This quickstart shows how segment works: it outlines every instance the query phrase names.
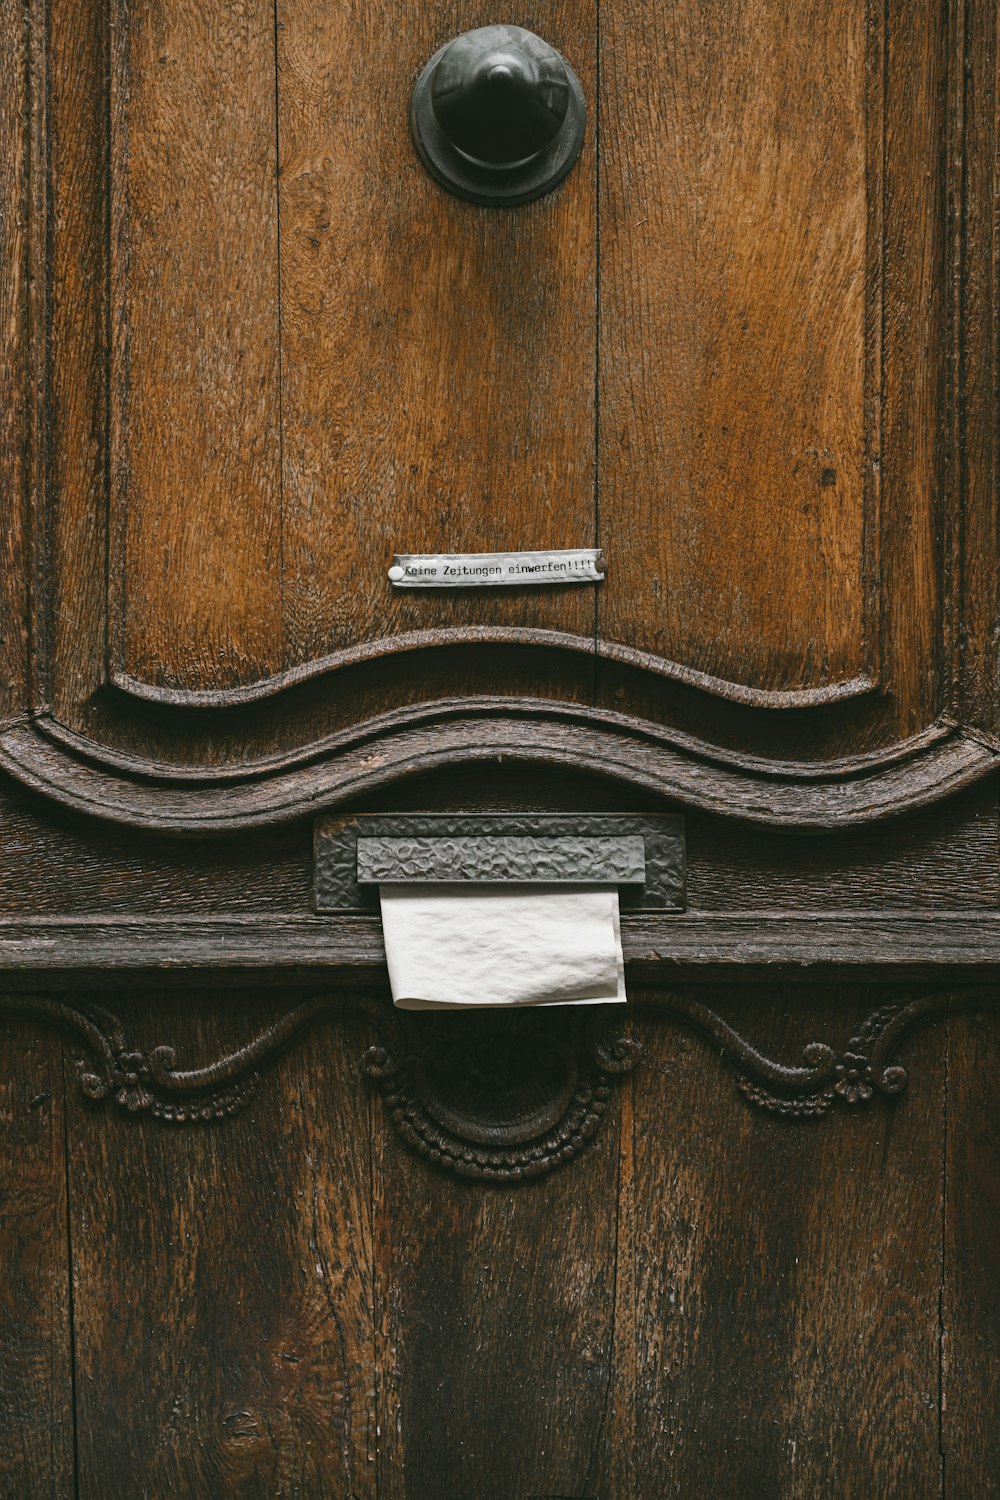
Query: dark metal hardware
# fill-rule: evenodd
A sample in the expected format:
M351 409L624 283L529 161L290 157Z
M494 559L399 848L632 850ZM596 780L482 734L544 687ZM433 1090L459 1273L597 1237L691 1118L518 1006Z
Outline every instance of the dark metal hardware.
M359 837L357 847L357 876L359 885L387 883L397 884L474 882L478 883L643 885L645 881L644 843L642 836L546 838L502 835L456 836L421 837Z
M530 201L552 190L569 173L582 147L586 111L580 82L564 57L534 33L513 25L493 25L466 32L445 45L429 60L414 88L411 105L411 124L417 151L432 175L448 190L474 203L508 207Z
M541 812L493 814L331 814L318 819L315 830L315 907L318 912L378 911L378 882L449 881L618 885L622 910L684 910L685 900L685 854L683 818L668 814L637 815Z

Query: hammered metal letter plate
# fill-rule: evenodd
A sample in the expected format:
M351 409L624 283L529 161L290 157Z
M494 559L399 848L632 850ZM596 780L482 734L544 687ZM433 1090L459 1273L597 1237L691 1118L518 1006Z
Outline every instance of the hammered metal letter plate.
M643 885L645 881L644 843L640 836L554 838L484 835L469 837L436 836L432 838L372 837L358 837L357 879L359 884L462 883L574 884Z
M510 814L408 814L328 815L316 820L314 908L319 912L372 912L378 910L378 882L455 881L617 885L623 910L683 910L685 905L685 855L683 818L672 815L627 815L522 813Z

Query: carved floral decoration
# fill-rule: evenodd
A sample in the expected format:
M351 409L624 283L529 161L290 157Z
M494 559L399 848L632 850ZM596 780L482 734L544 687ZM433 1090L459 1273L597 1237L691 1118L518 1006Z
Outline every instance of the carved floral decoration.
M39 997L0 999L0 1009L9 1014L29 1014L73 1032L85 1045L87 1055L76 1064L82 1093L94 1101L112 1100L129 1115L147 1113L169 1124L206 1124L231 1118L249 1103L268 1064L300 1035L323 1020L355 1013L368 1021L380 1036L358 1063L382 1098L385 1113L404 1144L437 1167L483 1183L514 1183L537 1177L575 1158L597 1134L622 1079L638 1065L642 1048L626 1030L637 1008L646 1024L674 1021L709 1037L735 1072L739 1091L757 1109L791 1119L818 1119L836 1106L855 1110L901 1094L909 1076L894 1056L906 1035L921 1023L963 1010L981 1010L996 1004L996 992L979 989L947 996L933 994L895 1000L874 1011L840 1048L815 1040L804 1049L802 1064L791 1065L769 1058L696 997L666 992L640 1007L560 1007L515 1011L403 1014L386 1002L327 995L304 1000L238 1050L198 1068L181 1069L175 1048L161 1044L144 1052L130 1043L118 1018L102 1009Z

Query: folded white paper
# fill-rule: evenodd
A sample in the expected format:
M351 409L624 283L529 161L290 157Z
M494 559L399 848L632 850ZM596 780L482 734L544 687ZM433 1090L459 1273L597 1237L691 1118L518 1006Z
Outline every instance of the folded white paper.
M617 888L429 884L380 886L382 918L391 990L396 1006L412 1010L458 1007L519 1006L624 1002L626 998Z

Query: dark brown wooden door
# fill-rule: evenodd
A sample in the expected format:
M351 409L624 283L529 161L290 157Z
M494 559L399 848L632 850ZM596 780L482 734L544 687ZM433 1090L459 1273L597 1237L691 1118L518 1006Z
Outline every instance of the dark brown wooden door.
M518 18L565 54L582 81L589 115L581 160L555 193L513 210L475 207L438 188L414 153L407 116L413 79L451 35L508 17L477 6L305 0L9 0L1 5L0 491L0 1494L13 1497L276 1496L482 1500L979 1497L999 1494L1000 1243L998 690L996 17L979 1L543 0ZM316 831L355 814L672 815L684 820L684 908L624 908L628 1012L394 1013L377 910L326 911L315 899ZM393 554L598 547L609 567L598 586L409 591L389 584Z

